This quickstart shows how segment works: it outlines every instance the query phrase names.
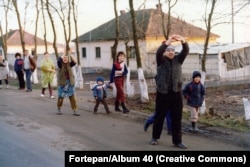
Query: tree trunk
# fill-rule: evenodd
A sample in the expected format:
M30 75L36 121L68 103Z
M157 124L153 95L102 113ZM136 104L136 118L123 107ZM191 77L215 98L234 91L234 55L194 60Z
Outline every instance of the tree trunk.
M47 33L46 24L44 12L44 4L43 0L41 0L42 15L43 21L44 33L43 38L44 36L45 48L46 53L48 51L47 40Z
M17 2L17 0L12 0L14 8L15 8L17 18L19 27L19 30L21 43L23 54L25 50L25 43L23 34L23 30L22 26L19 12Z
M76 76L75 74L76 82L75 80L76 85L74 85L78 88L83 89L84 87L84 80L82 75L81 64L80 60L79 45L78 33L77 22L77 17L76 15L77 11L75 11L75 0L72 0L73 15L75 28L76 38L75 43L76 47L77 63L78 65L76 67Z
M117 0L114 0L114 10L115 16L116 28L115 33L116 35L114 44L112 48L112 54L113 62L115 61L117 50L118 43L119 37L119 21L117 11L117 7L116 3L117 5Z
M148 94L147 84L145 79L143 71L142 66L141 60L139 47L137 34L137 30L136 25L137 27L136 20L133 4L133 0L129 0L130 10L132 22L133 36L134 44L136 52L136 58L138 74L138 78L140 89L141 98L141 102L148 102L149 99Z
M54 22L52 15L50 12L49 4L49 0L46 0L46 4L47 12L49 16L49 18L51 22L53 32L54 38L53 42L53 46L55 53L56 58L58 59L59 55L58 52L56 44L57 46L57 41L56 37L57 39L56 32Z
M35 28L34 43L35 47L34 48L34 59L36 62L37 63L38 56L37 55L37 29L38 25L39 13L38 4L38 0L36 0L36 15ZM38 84L39 82L37 74L37 69L35 69L35 70L32 74L32 78L34 79L32 79L34 84Z
M218 0L212 0L212 4L211 9L209 14L208 19L206 23L207 30L206 39L205 37L204 51L202 61L202 71L206 72L206 66L207 50L209 42L209 40L211 29L212 16L214 12L215 5L217 1ZM208 4L208 1L207 2Z

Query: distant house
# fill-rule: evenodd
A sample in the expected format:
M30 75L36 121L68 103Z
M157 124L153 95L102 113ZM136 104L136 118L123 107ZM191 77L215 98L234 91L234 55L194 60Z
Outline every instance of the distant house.
M112 65L111 49L114 43L115 37L115 19L113 19L96 28L84 34L79 36L79 44L81 59L81 63L82 67L95 68L101 67L106 69L110 69ZM155 53L160 44L165 40L163 33L162 26L162 22L160 9L158 5L156 9L147 9L135 11L137 22L137 29L139 41L140 53L141 53L142 65L145 72L150 74L154 71L155 67L155 56L151 53ZM128 56L129 54L129 65L131 69L135 71L137 68L135 56L135 51L132 34L131 16L129 12L125 13L126 12L122 11L119 17L120 33L118 48L117 51L125 51L126 46L125 44L127 41L127 46L129 49ZM204 43L206 35L206 31L198 27L192 25L184 21L177 18L172 17L170 18L171 24L171 34L179 34L185 37L189 43ZM216 43L216 41L219 36L211 32L210 39L210 43ZM167 18L167 14L165 14L165 18Z
M250 77L250 43L237 43L233 44L210 44L207 51L206 70L206 75L208 80L238 80L245 79ZM197 70L202 71L201 65L201 61L203 56L203 44L196 44L192 43L194 44L189 44L190 48L189 54L182 66L183 78L186 80L190 80L192 75L193 70ZM176 46L176 51L180 53L181 45ZM156 73L156 68L155 66L152 68L150 68L152 73ZM148 57L153 57L157 52L151 52ZM155 61L154 59L150 61Z
M15 53L18 52L22 53L22 51L21 40L19 30L11 30L6 34L4 34L4 36L8 35L7 44L8 48L7 55L9 63L13 65L14 63L15 58L14 57ZM34 55L35 43L35 37L34 35L24 31L24 35L25 49L28 49L30 54ZM38 62L41 58L45 51L45 41L42 39L38 37L36 37L37 45L37 50ZM54 54L53 43L47 41L48 51L51 55L51 56L54 60L56 59ZM63 52L65 47L63 46L65 45L58 44L58 50L59 52ZM0 48L2 45L2 37L0 37ZM39 67L39 62L38 65Z

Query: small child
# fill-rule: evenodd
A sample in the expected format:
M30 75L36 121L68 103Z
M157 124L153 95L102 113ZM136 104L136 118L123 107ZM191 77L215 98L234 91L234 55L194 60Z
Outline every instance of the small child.
M107 114L111 113L105 100L107 96L107 88L111 87L109 85L108 83L108 85L104 83L104 81L103 77L97 77L96 81L97 83L98 84L94 86L92 90L93 90L93 95L96 100L96 103L94 109L94 114L97 114L98 107L100 103L100 102L104 105L105 111L106 109Z
M182 92L183 92L183 96L187 99L187 104L189 107L191 115L190 114L190 119L192 127L193 132L198 132L199 130L197 127L198 116L199 108L201 107L205 97L205 89L204 85L200 82L201 78L201 73L198 71L194 71L192 77L193 79L194 80L185 85L185 86Z

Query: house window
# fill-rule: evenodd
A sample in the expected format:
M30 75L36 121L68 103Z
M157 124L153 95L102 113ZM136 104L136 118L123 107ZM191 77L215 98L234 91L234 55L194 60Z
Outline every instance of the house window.
M86 48L84 46L82 49L82 58L86 58Z
M129 53L128 58L134 58L132 59L136 58L136 56L135 47L133 46L129 46Z
M96 53L96 58L101 58L101 48L100 47L96 47L95 49Z

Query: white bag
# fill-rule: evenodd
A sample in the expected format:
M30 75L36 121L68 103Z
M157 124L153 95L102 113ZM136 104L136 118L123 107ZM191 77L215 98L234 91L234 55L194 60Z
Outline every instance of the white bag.
M202 105L199 110L200 114L204 114L206 110L205 101L205 99L202 104Z
M246 120L250 120L250 103L248 99L247 98L243 98L243 101L245 113L245 118Z

